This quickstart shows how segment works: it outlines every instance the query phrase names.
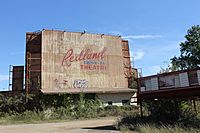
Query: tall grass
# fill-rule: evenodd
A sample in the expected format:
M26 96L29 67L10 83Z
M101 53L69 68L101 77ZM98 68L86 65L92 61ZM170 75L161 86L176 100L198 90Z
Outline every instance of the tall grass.
M138 131L141 133L196 133L200 132L200 130L198 129L192 128L188 128L186 129L176 125L174 126L167 125L163 125L159 127L154 126L156 125L151 125L145 124L147 125L138 125Z
M197 112L194 111L190 102L187 103L186 101L180 101L178 104L178 101L172 101L166 100L168 101L161 101L154 104L152 103L151 103L145 106L147 107L145 111L145 112L149 112L142 117L138 114L133 114L125 116L121 119L119 121L116 127L123 131L131 130L136 131L140 133L189 133L199 133L200 131L200 115L197 109ZM197 105L199 105L199 101L198 100ZM199 106L196 107L199 108Z

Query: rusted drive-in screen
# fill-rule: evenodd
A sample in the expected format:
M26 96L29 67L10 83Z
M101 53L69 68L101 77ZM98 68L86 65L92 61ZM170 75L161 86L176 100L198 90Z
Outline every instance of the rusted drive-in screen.
M64 92L90 90L96 90L110 88L127 88L128 84L124 74L123 58L122 51L122 41L121 37L115 36L96 34L69 32L58 31L44 30L42 33L42 50L41 48L42 58L41 64L42 66L41 75L42 79L41 86L42 91L47 91L51 92L58 91Z

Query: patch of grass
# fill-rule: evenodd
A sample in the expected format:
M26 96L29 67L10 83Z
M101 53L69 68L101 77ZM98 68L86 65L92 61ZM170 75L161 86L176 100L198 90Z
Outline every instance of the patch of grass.
M119 117L119 116L121 117L126 116L132 114L139 114L139 107L130 105L127 105L123 106L107 106L103 108L99 108L98 111L98 116L102 117L113 116Z
M120 119L119 120L116 126L117 129L119 129L124 132L133 131L141 133L199 133L200 131L200 115L198 114L194 115L193 113L189 112L183 114L185 115L174 121L169 121L169 118L166 122L163 118L159 120L159 118L155 119L154 119L155 117L151 115L147 115L142 117L138 114L133 114L125 116ZM187 114L188 113L190 114Z
M138 114L137 113L125 116L120 119L117 124L116 127L122 131L128 132L129 131L133 131L141 133L199 133L200 131L200 114L197 109L197 113L191 108L191 104L187 104L186 102L180 103L174 102L174 100L171 104L170 101L167 101L169 105L168 105L166 109L166 104L162 104L167 102L153 104L153 110L152 107L150 111L146 110L145 111L149 113L147 113L142 117ZM168 106L172 104L173 105L179 105L177 106ZM150 108L149 105L148 108ZM174 115L178 114L177 115L177 116ZM172 117L172 116L174 116L176 117Z
M188 128L186 129L176 125L175 126L167 125L163 125L159 127L154 126L156 125L151 125L148 124L144 125L140 125L136 126L138 127L138 132L141 133L193 133L197 132L196 133L200 131L199 129L192 128Z
M106 107L102 107L95 103L95 101L84 101L84 103L80 103L83 105L72 106L71 108L65 107L60 107L56 108L52 107L43 108L42 110L37 109L30 111L32 110L29 110L19 113L12 111L11 111L8 113L4 113L0 114L0 124L7 124L28 123L32 123L51 122L62 121L78 119L87 119L103 117L108 117L117 116L117 117L129 114L138 108L131 106L120 107L114 106Z
M200 128L191 126L184 127L184 126L178 124L178 123L174 125L163 123L158 123L151 121L149 121L146 119L141 120L142 119L136 118L134 120L129 118L127 122L126 123L123 119L123 122L119 122L117 126L118 129L123 132L130 132L132 131L140 133L198 133L200 132ZM144 121L146 120L148 121Z

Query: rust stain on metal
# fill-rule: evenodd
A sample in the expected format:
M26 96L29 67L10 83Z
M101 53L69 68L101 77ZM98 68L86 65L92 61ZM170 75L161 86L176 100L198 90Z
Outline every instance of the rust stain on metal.
M47 91L54 92L58 91L67 92L78 88L91 89L98 91L98 89L104 88L113 88L113 90L116 88L128 88L128 80L131 76L131 70L130 55L129 51L128 42L121 39L121 37L115 36L95 34L82 33L74 32L68 32L48 30L44 30L39 33L27 33L26 66L26 78L27 82L26 85L27 91L38 88L29 83L30 78L34 84L40 88L43 92Z

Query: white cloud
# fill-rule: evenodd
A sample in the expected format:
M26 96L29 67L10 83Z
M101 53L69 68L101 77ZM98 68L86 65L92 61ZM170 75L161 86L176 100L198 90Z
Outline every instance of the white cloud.
M0 83L2 81L9 80L9 76L7 75L0 75Z
M156 65L154 66L152 66L147 69L151 72L149 73L155 74L159 73L161 69L161 67Z
M139 50L134 52L130 51L131 60L134 59L134 61L142 59L145 53L143 51Z
M123 35L122 32L118 31L111 31L110 34L117 35Z
M132 35L128 36L124 36L121 38L129 40L140 39L150 39L161 38L164 36L160 35Z

